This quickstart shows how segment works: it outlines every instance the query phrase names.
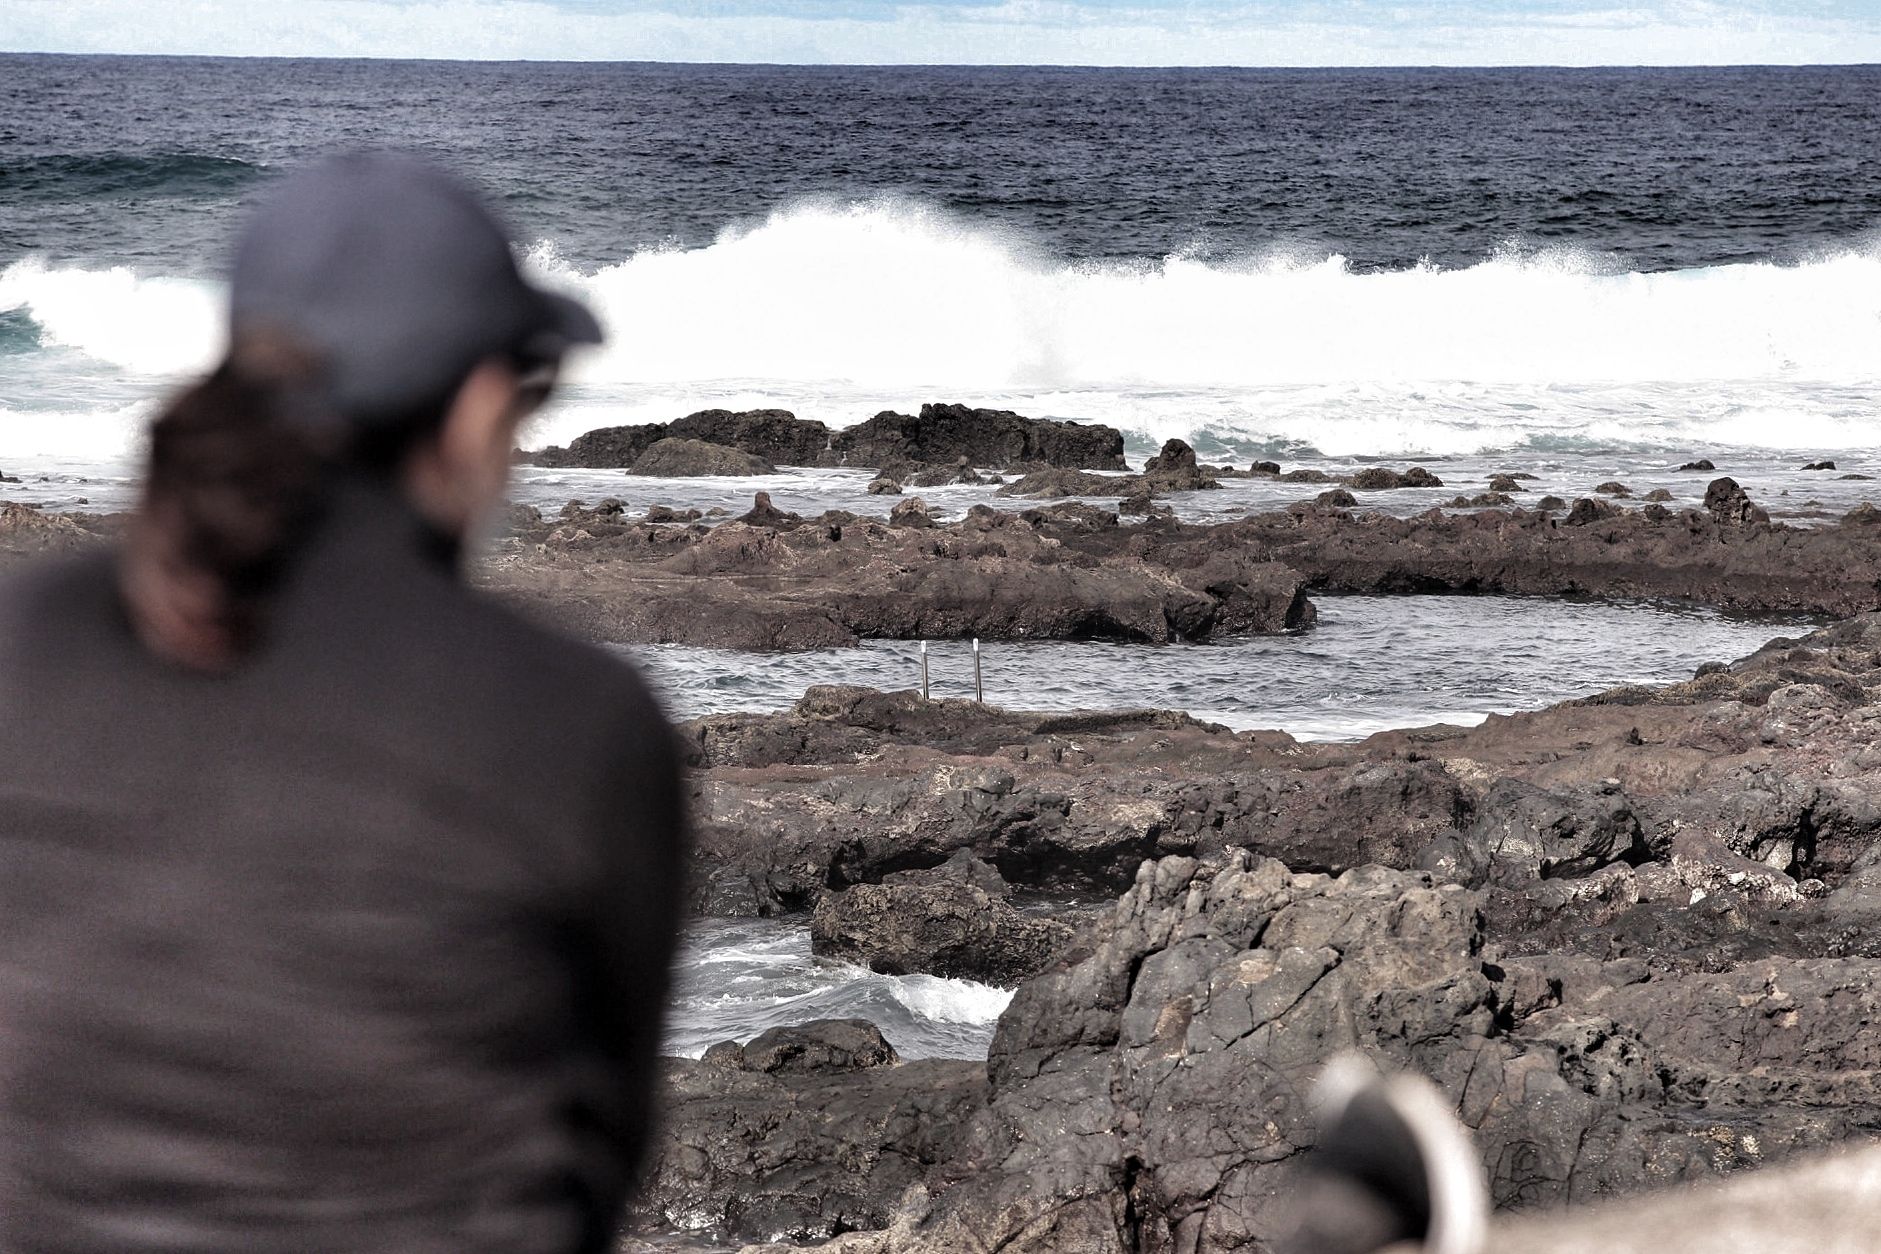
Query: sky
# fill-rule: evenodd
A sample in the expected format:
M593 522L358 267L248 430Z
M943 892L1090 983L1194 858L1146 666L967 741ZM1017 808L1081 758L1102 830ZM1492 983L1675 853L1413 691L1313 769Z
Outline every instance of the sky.
M794 63L1337 66L1386 65L1592 65L1881 63L1881 0L1323 0L803 0L251 0L0 0L0 51L41 52Z

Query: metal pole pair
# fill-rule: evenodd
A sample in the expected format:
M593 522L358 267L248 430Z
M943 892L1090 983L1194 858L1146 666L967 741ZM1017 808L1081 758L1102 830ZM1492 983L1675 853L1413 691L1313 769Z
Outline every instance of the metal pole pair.
M974 637L973 644L974 670L976 697L976 703L984 703L980 640ZM928 652L928 642L924 640L921 644L921 685L923 700L930 700L930 686Z

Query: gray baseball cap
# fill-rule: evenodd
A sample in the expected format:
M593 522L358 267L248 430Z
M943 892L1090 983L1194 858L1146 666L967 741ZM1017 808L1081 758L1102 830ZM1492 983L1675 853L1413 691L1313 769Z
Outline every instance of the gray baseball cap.
M599 343L603 337L596 319L579 301L534 287L518 272L509 235L466 183L423 159L394 153L363 153L326 158L283 179L254 212L238 242L231 279L230 330L264 330L290 337L321 360L326 401L339 416L364 424L394 420L448 395L478 361L501 354L552 362L573 345Z

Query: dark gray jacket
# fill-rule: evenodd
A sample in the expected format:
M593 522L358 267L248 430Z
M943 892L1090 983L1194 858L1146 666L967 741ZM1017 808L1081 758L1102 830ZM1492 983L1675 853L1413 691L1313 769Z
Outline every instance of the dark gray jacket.
M41 567L0 586L0 1251L496 1251L553 1254L605 1248L644 1134L680 895L682 804L674 744L660 712L628 665L535 628L463 587L414 518L387 492L350 484L282 591L266 648L229 677L190 675L157 662L136 643L116 595L111 554Z

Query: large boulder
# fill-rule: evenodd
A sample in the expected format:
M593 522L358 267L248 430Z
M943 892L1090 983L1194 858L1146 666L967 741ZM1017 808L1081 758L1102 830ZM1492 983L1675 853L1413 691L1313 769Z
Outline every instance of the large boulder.
M853 962L883 974L902 975L920 972L1012 986L1038 971L1071 936L1071 928L1053 919L1024 915L1009 903L1007 886L993 867L963 851L939 868L891 873L879 884L858 884L842 892L827 892L819 899L812 921L812 951L822 956Z
M775 468L762 458L727 446L694 439L669 436L657 441L636 459L631 469L632 474L655 477L751 476L775 473Z

